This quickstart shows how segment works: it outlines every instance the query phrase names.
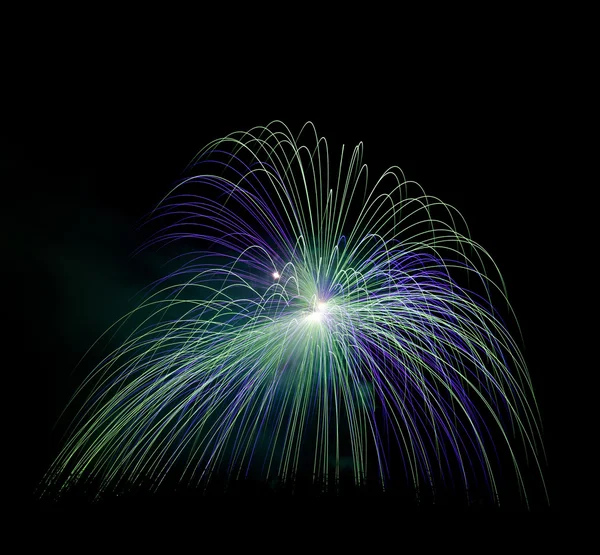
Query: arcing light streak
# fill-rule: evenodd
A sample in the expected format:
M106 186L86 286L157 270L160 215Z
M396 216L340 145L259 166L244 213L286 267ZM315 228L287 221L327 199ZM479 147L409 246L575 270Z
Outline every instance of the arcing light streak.
M189 166L190 175L169 192L150 216L149 223L163 222L145 247L182 240L200 246L180 259L179 267L158 284L137 308L114 325L137 322L131 335L100 363L80 391L94 387L44 482L65 491L81 481L96 479L101 491L150 479L156 488L169 474L191 484L205 484L213 473L224 472L233 480L247 475L290 482L305 472L326 489L339 484L340 474L349 469L356 485L374 475L384 489L397 470L416 490L455 480L467 491L474 482L484 482L493 499L498 500L496 451L508 453L520 489L526 494L519 458L521 449L539 469L541 446L539 418L528 373L520 350L491 303L491 297L505 299L501 275L486 251L469 238L468 228L458 211L406 180L400 168L391 167L373 184L362 161L362 143L336 166L331 163L328 146L309 122L295 138L281 121L234 134L206 145Z

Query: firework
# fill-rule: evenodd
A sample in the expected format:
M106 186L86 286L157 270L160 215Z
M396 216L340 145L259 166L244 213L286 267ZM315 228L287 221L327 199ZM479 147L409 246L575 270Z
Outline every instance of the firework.
M110 329L129 326L129 335L100 362L73 398L86 397L61 451L44 479L44 489L64 492L81 483L93 484L99 494L127 484L129 488L143 482L157 489L169 476L187 485L206 486L216 474L233 481L250 478L292 485L305 475L323 491L335 491L347 475L357 487L373 479L383 491L395 480L402 480L418 492L452 483L467 495L478 483L498 503L498 462L507 458L513 477L526 501L522 456L538 471L543 454L538 413L527 368L518 346L492 301L498 298L507 317L513 317L500 273L487 251L471 239L467 225L457 210L425 192L394 166L373 182L362 162L362 144L333 162L326 142L309 122L295 137L281 121L234 134L208 144L187 167L186 174L149 215L146 224L159 228L142 248L158 248L178 241L188 249L174 260L176 267L151 287L140 304Z

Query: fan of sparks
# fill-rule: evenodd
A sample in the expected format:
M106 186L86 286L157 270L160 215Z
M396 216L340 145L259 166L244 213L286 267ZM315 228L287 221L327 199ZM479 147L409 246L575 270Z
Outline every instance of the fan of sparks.
M329 492L346 479L358 486L373 478L383 490L396 479L419 491L451 484L467 494L477 483L498 502L497 472L504 461L526 500L523 461L539 469L543 454L538 413L526 365L518 346L492 300L515 322L498 268L483 248L471 239L467 225L456 209L429 195L394 166L374 181L362 161L363 143L334 160L327 143L308 122L295 137L281 121L236 134L209 143L188 166L185 174L148 217L146 224L156 229L142 249L180 248L166 276L147 291L141 303L106 332L128 326L127 339L112 347L74 397L83 401L61 451L45 478L46 487L64 491L83 481L96 484L99 492L143 482L158 488L169 477L199 488L218 475L230 480L256 479L286 484L305 476Z

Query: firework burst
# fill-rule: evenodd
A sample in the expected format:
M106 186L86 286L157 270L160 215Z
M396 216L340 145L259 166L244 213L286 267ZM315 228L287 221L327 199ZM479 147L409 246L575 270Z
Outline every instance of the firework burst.
M500 273L487 252L470 238L467 225L457 210L426 193L394 166L373 183L362 160L362 144L332 163L327 143L309 122L295 138L283 123L275 122L211 142L192 160L185 177L163 199L145 222L159 229L142 248L157 248L179 240L190 249L176 259L176 268L149 289L143 301L110 329L130 325L131 333L99 363L74 398L86 397L61 451L44 480L44 490L64 492L81 483L94 483L98 493L144 482L157 489L168 476L195 486L207 485L216 473L234 481L250 477L289 485L305 475L323 490L335 490L346 475L358 486L373 478L383 490L396 478L423 492L451 483L466 493L479 483L497 503L500 453L507 453L511 473L526 501L521 455L538 470L543 453L538 413L525 361L491 299L499 299L507 317L513 318Z

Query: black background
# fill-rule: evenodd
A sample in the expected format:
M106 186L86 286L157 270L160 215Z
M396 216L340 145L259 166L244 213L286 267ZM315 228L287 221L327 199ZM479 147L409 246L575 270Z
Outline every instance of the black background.
M301 52L278 62L264 53L205 51L175 65L175 57L133 46L87 50L81 58L72 44L43 53L22 90L24 96L7 105L7 116L17 125L5 128L2 159L5 188L10 190L7 208L10 253L15 255L16 292L10 296L21 356L15 358L14 369L26 382L26 423L19 488L21 497L32 503L31 492L56 452L60 440L51 429L82 375L74 366L98 335L129 308L132 295L157 276L156 260L129 258L144 237L135 231L137 221L156 205L196 152L209 141L231 132L281 119L295 132L309 119L327 139L333 154L364 141L364 158L373 177L395 164L427 191L459 209L469 224L473 238L486 248L503 272L510 300L522 326L525 354L541 410L549 462L546 472L554 510L560 506L558 481L556 369L547 349L555 338L545 282L547 237L553 233L547 204L553 120L548 118L550 78L534 44L521 37L518 46L507 50L501 32L486 41L481 37L452 49L439 48L426 55L420 47L410 49L391 43L364 51L350 46L313 53Z

